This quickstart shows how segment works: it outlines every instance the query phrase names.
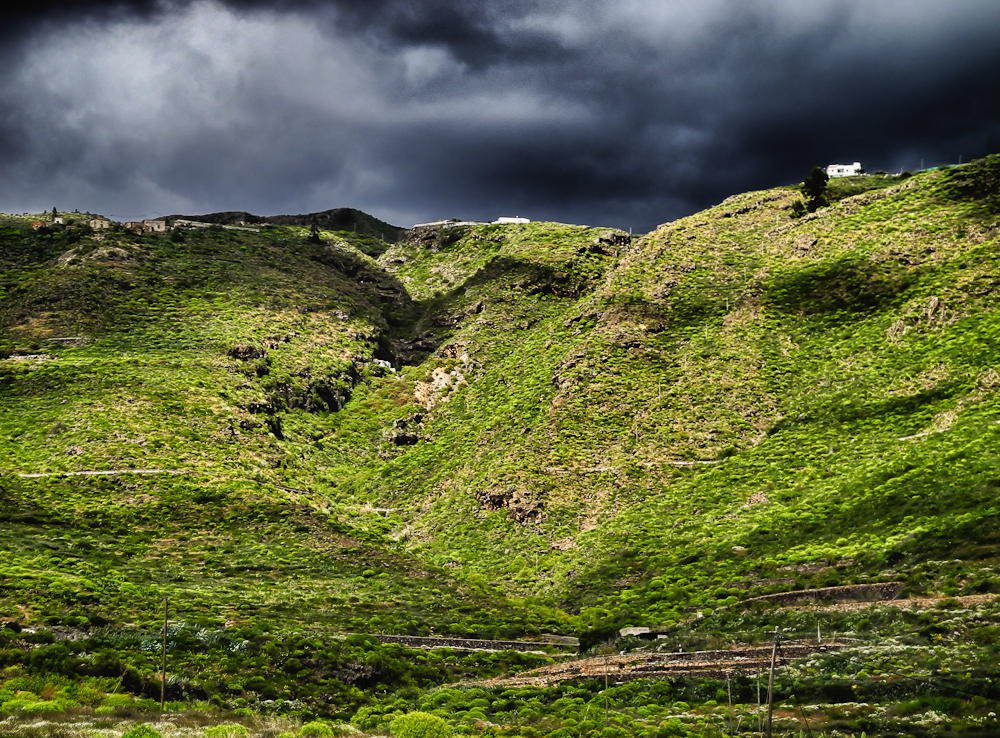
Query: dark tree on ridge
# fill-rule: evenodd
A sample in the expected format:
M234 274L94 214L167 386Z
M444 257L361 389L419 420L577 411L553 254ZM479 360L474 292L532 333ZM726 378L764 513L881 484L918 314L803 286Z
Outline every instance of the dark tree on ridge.
M803 183L802 190L807 197L806 208L811 213L822 207L828 205L826 194L826 187L829 180L829 176L823 168L816 166Z

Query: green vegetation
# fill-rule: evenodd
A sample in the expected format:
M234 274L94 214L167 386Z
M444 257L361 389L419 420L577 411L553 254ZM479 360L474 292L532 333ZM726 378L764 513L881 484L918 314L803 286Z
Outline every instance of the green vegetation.
M401 715L393 719L390 728L392 735L398 738L448 738L452 733L451 727L441 718L435 715L418 711Z
M756 596L839 585L901 582L904 596L962 597L998 593L998 460L1000 155L965 165L906 177L857 177L823 183L828 206L800 213L801 194L785 188L744 194L634 240L619 231L548 223L419 229L394 242L304 225L269 225L256 232L208 228L154 236L30 226L35 217L0 221L0 434L4 451L0 536L5 551L0 588L0 654L6 713L104 711L123 719L159 707L157 630L164 596L170 608L168 700L259 716L334 719L364 731L387 731L403 714L428 713L460 733L672 736L754 729L756 677L729 685L745 713L724 711L719 675L617 686L606 718L601 683L528 688L523 696L467 683L549 662L549 656L416 651L350 633L516 638L562 632L597 648L622 626L650 626L684 649L720 647L775 626L868 637L851 666L836 655L787 669L793 684L781 698L813 701L830 730L990 733L997 628L995 605L905 611L876 605L847 614L782 611ZM907 676L890 688L871 671L874 658Z
M826 192L827 185L830 179L825 170L819 167L815 167L802 185L803 192L808 198L806 204L806 211L812 213L821 207L825 207L828 203Z

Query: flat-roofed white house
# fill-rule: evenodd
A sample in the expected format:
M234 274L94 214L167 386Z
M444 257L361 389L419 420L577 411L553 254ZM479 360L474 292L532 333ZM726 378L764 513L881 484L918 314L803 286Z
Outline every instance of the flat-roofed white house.
M497 224L527 224L531 222L529 219L518 216L508 217L510 216L502 216L492 223Z
M842 164L837 164L829 165L826 169L827 175L832 178L839 177L857 176L865 172L860 162L855 162L848 165Z
M148 231L153 232L166 232L167 228L166 220L144 220L143 224Z

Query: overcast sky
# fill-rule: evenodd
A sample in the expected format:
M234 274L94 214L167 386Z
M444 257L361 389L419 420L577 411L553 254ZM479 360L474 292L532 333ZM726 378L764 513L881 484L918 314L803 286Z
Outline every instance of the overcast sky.
M738 193L802 180L814 165L860 160L870 172L946 164L1000 152L1000 0L260 0L93 3L51 0L28 3L0 26L0 212L80 209L124 219L233 210L269 215L355 207L401 227L440 218L493 219L504 214L645 231Z

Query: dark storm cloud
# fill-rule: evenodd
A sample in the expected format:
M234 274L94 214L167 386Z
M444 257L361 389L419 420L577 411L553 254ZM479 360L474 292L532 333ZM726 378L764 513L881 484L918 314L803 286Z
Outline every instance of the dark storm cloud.
M39 3L17 13L0 32L0 211L68 207L134 215L237 209L267 214L353 206L402 225L442 217L492 218L502 214L645 229L738 192L801 180L814 164L860 160L870 169L894 170L966 160L1000 149L1000 5L993 0L959 0L946 5L930 0L704 0L694 3L653 0L508 0L499 3L446 0L233 0L226 2Z

